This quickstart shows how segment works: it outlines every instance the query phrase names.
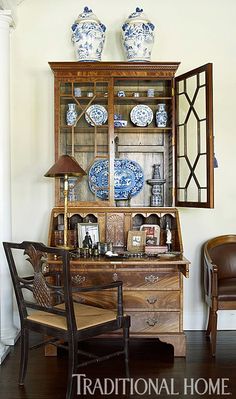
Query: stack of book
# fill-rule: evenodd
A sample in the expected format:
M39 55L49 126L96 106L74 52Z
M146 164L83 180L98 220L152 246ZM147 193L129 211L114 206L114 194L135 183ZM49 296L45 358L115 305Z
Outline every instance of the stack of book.
M162 246L158 245L146 245L145 248L145 253L148 254L153 255L161 253L166 253L168 251L168 247L166 245Z

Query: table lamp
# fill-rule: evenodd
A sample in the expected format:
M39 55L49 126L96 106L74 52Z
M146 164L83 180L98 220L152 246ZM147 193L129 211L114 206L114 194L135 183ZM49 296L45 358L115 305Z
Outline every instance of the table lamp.
M68 226L67 222L68 198L68 177L83 177L87 173L83 170L74 157L67 155L61 155L54 165L52 166L44 176L46 177L63 178L64 194L64 241L63 248L68 249L72 249L68 245Z

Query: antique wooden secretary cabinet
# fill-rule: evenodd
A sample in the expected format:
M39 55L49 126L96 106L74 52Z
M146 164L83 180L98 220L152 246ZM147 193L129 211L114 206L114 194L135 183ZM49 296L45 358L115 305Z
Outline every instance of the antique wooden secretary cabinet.
M64 154L73 155L88 175L79 181L71 179L69 185L69 238L75 247L79 246L77 230L79 225L85 223L99 224L99 242L112 243L117 251L126 251L128 231L140 231L142 225L157 226L160 234L158 244L162 246L166 245L166 226L171 230L171 253L158 257L138 256L111 258L103 256L84 256L73 259L71 265L74 284L86 285L119 279L123 281L125 311L131 315L131 334L135 337L157 337L174 345L175 355L185 356L185 336L183 330L183 276L188 277L189 263L184 257L178 211L174 206L213 207L213 144L212 121L212 65L209 64L175 78L178 63L134 63L112 62L90 63L64 62L50 62L55 81L55 159ZM52 210L48 244L55 245L60 244L63 219L63 198L62 183L56 182L56 207ZM102 305L106 302L112 308L115 294L111 290L105 297L91 296L80 296L81 301ZM158 104L164 104L167 112L167 122L165 126L158 126L156 115ZM74 122L68 121L68 109L74 110ZM159 198L155 206L155 184Z

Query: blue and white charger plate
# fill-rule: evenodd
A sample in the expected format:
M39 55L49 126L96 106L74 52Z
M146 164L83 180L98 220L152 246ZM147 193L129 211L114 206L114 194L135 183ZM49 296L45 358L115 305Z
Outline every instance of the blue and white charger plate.
M101 105L97 104L94 104L89 107L88 108L85 114L85 118L88 123L93 126L100 126L106 123L106 122L108 118L108 113L106 109L106 108Z
M144 173L140 165L136 162L132 160L124 159L114 159L114 192L115 200L127 199L132 197L136 195L143 189L144 181ZM99 160L94 162L89 171L88 177L89 179L89 187L92 192L96 194L97 197L104 200L108 198L108 179L109 175L108 168L108 160Z
M139 104L132 108L131 112L130 113L130 118L133 124L139 127L143 127L147 126L152 122L153 118L153 113L152 109L148 106L147 105Z

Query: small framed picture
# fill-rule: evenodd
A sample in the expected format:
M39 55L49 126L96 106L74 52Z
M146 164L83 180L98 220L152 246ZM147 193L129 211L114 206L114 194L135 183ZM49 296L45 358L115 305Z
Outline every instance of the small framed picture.
M130 252L142 252L145 250L146 238L146 232L144 231L129 231L128 234L127 246L127 250Z
M84 247L85 248L91 248L100 241L99 236L99 227L98 223L78 223L78 244L80 248Z
M154 246L155 245L160 245L160 228L158 225L150 224L145 224L140 226L140 231L145 231L146 233L146 245Z

